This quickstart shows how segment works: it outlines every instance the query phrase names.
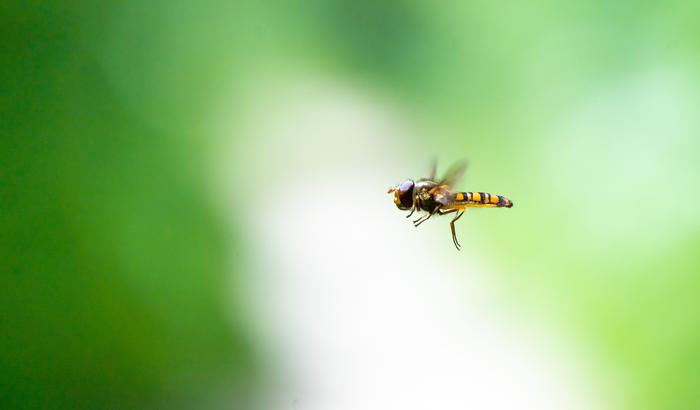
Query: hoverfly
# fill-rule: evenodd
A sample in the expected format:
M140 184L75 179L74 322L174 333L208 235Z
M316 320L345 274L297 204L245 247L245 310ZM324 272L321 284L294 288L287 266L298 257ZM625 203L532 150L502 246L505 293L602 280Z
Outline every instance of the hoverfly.
M485 208L502 207L509 208L513 207L513 202L504 196L481 192L451 192L451 187L463 174L467 164L463 161L451 166L440 180L435 178L436 169L434 165L430 177L415 181L408 179L400 184L390 188L387 193L394 193L394 202L400 210L410 211L408 218L416 211L426 212L412 223L417 227L435 214L442 215L455 213L450 225L453 242L458 251L461 247L456 236L454 223L461 217L467 208L473 207Z

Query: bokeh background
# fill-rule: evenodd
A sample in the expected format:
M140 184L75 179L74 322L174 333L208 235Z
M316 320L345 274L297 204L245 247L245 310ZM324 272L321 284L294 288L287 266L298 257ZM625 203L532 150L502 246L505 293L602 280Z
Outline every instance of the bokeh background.
M700 215L697 208L700 177L700 8L695 1L448 2L388 1L130 1L6 2L0 7L0 267L0 408L335 409L699 409L700 403ZM434 157L443 171L451 162L466 157L471 165L459 189L507 194L515 207L469 211L457 224L463 251L452 248L447 217L435 218L415 230L385 193L388 186L427 174Z

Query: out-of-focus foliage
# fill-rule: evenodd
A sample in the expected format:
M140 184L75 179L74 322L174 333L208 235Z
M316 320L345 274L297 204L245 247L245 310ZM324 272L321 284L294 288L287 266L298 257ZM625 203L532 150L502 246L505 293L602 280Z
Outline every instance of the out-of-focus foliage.
M105 74L98 52L106 46L104 28L115 9L109 5L87 4L77 6L24 4L2 6L2 119L0 124L2 176L0 187L2 207L0 299L0 408L135 408L139 407L190 408L231 408L232 402L242 405L253 376L252 350L235 313L228 317L226 299L236 288L226 275L231 263L228 253L237 246L237 238L225 229L209 202L196 167L201 158L192 148L197 137L189 133L164 132L148 124L128 110Z
M13 2L0 6L0 145L1 260L0 295L0 408L192 407L242 406L256 376L256 362L238 309L227 304L238 283L229 283L230 255L240 239L215 214L202 172L208 147L205 132L211 111L261 69L328 71L366 82L444 124L448 131L434 147L476 159L467 179L515 198L518 222L485 214L470 222L472 231L509 231L508 237L483 236L482 249L511 264L501 280L536 298L552 300L562 316L630 382L623 394L630 409L687 409L700 407L700 260L697 209L700 154L700 124L694 114L700 106L700 11L693 1L654 2L550 1L505 4L496 2L342 1L303 1L48 2ZM242 269L243 261L233 260L234 270Z

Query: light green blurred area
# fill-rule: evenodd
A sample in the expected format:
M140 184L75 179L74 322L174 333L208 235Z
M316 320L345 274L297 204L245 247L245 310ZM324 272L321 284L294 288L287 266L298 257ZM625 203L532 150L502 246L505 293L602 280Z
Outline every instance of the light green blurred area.
M700 178L700 7L692 2L531 2L527 3L382 1L314 1L300 2L223 1L22 3L1 5L2 61L0 65L1 204L0 351L0 408L245 408L264 374L238 299L246 256L240 233L215 210L206 167L215 145L211 133L212 112L231 102L242 104L250 82L261 72L325 72L364 84L448 130L440 135L402 141L425 147L425 158L408 158L419 173L432 155L471 159L465 188L507 194L516 203L509 218L485 212L470 221L470 231L484 233L479 250L506 266L494 281L513 292L515 303L545 303L559 322L601 356L600 380L623 378L618 391L628 409L692 409L700 407L700 223L697 207Z

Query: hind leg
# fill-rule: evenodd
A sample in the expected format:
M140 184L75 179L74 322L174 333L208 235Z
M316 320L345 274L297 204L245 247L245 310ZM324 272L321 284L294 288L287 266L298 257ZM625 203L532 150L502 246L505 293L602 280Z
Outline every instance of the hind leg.
M453 242L458 250L460 250L461 245L459 243L456 236L455 228L454 223L463 215L465 211L463 210L457 214L452 220L450 223L451 230Z

